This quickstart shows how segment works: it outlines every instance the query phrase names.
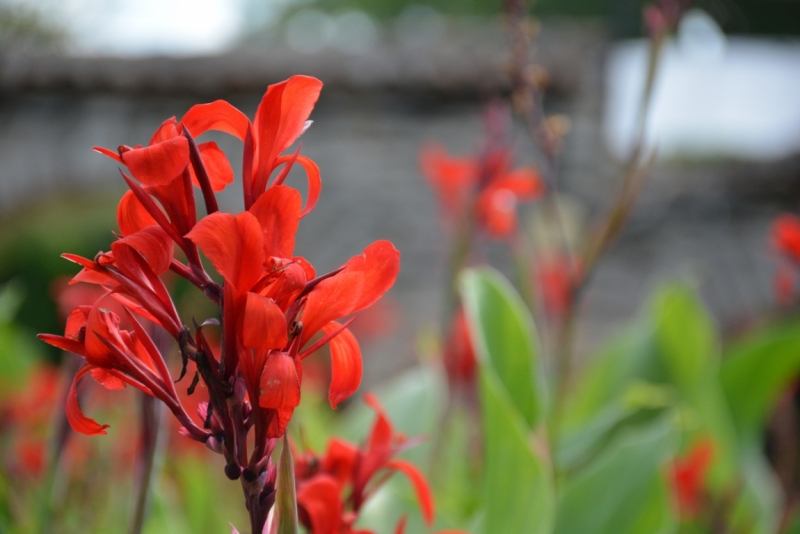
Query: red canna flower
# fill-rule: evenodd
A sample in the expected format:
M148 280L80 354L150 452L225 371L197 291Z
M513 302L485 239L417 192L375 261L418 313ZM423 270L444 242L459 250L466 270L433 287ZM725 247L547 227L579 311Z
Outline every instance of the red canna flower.
M311 534L370 534L370 531L356 529L354 525L365 502L388 477L375 478L381 473L401 472L409 478L415 490L426 522L432 524L434 517L434 504L432 494L422 473L410 462L393 458L400 452L414 445L411 441L395 434L390 422L376 398L369 393L364 399L378 414L367 442L360 448L339 439L330 440L325 455L319 458L311 454L297 457L295 468L297 479L297 499L301 521ZM401 520L397 532L402 532L405 521Z
M685 455L674 460L670 474L671 482L681 516L690 517L695 515L702 509L702 498L705 485L705 477L714 457L714 443L709 440L703 440L694 444Z
M371 306L392 286L399 270L399 252L387 241L377 241L336 270L320 277L306 260L293 254L299 220L313 209L322 187L317 166L297 150L291 155L281 155L304 132L322 84L314 78L297 76L269 87L252 121L224 100L192 107L179 122L173 117L161 125L145 148L94 149L125 165L132 176L122 174L130 189L118 205L117 216L121 234L108 252L100 252L92 260L69 254L63 256L84 268L71 280L100 287L101 295L92 305L80 305L71 312L64 335L39 334L42 340L83 357L87 363L76 373L67 404L67 418L76 432L105 435L107 427L85 416L78 405L77 383L87 374L112 391L130 385L164 402L183 426L178 431L226 457L225 475L242 481L253 532L261 531L274 500L275 472L270 456L299 403L303 359L328 343L332 360L329 399L333 407L356 391L362 376L361 348L348 328L353 314ZM214 143L196 144L194 138L210 130L224 131L244 141L242 180L245 211L236 215L219 211L215 194L234 180L228 160ZM183 361L182 378L191 360L197 370L186 394L190 396L201 379L209 400L195 404L203 429L189 415L169 373L164 356L152 339L158 328L167 331L176 342ZM182 321L162 279L168 270L190 281L217 305L219 314L190 329ZM305 208L299 193L283 183L295 161L305 168L309 184ZM224 281L220 287L206 272L200 257L201 250ZM202 193L207 215L198 221L194 193L196 186ZM208 328L220 327L219 345L210 342ZM186 264L173 256L175 244L185 254Z
M463 218L465 212L472 210L482 229L492 237L504 238L512 235L517 226L516 208L517 202L535 200L544 193L544 185L537 172L530 168L510 169L511 152L504 148L494 149L482 158L472 157L458 158L450 156L445 149L437 145L422 148L420 156L422 172L436 193L447 218Z

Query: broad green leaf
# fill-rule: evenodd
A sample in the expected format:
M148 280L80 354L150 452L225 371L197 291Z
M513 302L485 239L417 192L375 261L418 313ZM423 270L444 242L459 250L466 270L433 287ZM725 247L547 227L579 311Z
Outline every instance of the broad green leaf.
M275 534L298 534L298 523L296 493L296 487L293 461L288 439L288 435L284 434L282 448L279 461L276 484L275 521L276 528L270 530Z
M656 486L663 475L663 465L676 447L676 435L669 419L664 417L654 422L626 432L615 440L602 455L580 472L565 481L559 505L555 533L560 534L586 533L599 534L622 534L643 533L644 529L656 525L666 527L673 522L668 506L664 501L669 497ZM660 527L648 532L661 532Z
M664 369L664 380L674 385L684 403L690 408L695 424L694 433L713 438L715 446L715 459L711 474L714 483L720 487L735 481L737 468L736 455L739 449L734 424L720 382L719 366L720 350L717 333L712 320L699 298L689 286L679 283L672 283L664 286L656 292L651 309L658 349L659 361Z
M656 328L656 338L662 350L662 361L673 382L679 387L692 389L699 381L704 381L709 370L717 368L719 357L719 349L715 327L708 313L691 288L679 283L673 283L659 289L653 299L653 317Z
M546 414L546 398L544 378L538 358L538 342L533 322L522 300L507 280L493 268L469 269L462 273L460 281L461 297L470 326L470 331L477 355L482 361L490 363L519 413L523 416L528 428L536 428Z
M641 318L604 346L593 360L585 367L567 400L564 412L563 431L582 430L585 425L589 424L602 413L609 410L619 410L622 396L632 384L644 381L649 383L660 382L657 369L656 345L652 326L647 318Z
M795 379L800 369L800 323L794 322L777 325L750 335L735 344L728 350L721 368L721 383L735 424L740 436L750 438L761 431L772 408L785 388Z
M483 363L480 375L480 383L482 414L485 441L484 492L485 515L482 524L482 533L491 534L505 532L538 534L552 532L555 506L555 499L550 468L533 449L524 421L489 364Z

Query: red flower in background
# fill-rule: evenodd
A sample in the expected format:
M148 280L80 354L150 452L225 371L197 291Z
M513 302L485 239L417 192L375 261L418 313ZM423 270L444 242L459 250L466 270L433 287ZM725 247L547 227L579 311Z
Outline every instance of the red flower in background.
M709 440L703 440L696 443L688 450L684 456L675 459L671 467L670 477L679 510L682 516L689 517L696 515L701 509L707 471L711 465L714 454L714 443Z
M781 305L789 306L795 301L795 284L797 271L800 266L800 217L792 214L782 214L773 221L771 232L771 245L779 255L779 266L774 279L774 288L776 298Z
M516 207L519 202L531 201L541 197L544 191L544 185L538 173L532 168L511 169L511 151L505 148L494 149L482 158L474 157L457 158L449 155L443 147L433 145L421 149L420 162L423 174L436 193L446 217L460 219L468 209L473 212L481 228L492 237L503 238L511 236L517 227Z
M385 413L375 397L369 394L364 399L378 414L367 442L360 448L339 439L331 439L325 454L321 457L310 454L296 456L295 467L297 479L297 496L300 520L311 534L370 534L370 531L355 529L354 524L358 519L362 506L388 477L384 476L377 478L380 473L400 472L406 475L414 487L425 521L431 525L434 517L434 503L432 493L423 475L412 463L393 457L414 444L395 433ZM397 532L402 532L405 521L401 520Z
M538 260L536 267L536 284L545 312L552 317L561 318L572 304L573 294L575 287L575 276L580 277L580 267L578 263L578 273L574 273L576 260L571 260L567 254L556 254L546 256Z
M449 381L453 384L473 384L476 376L477 362L469 331L469 325L463 308L459 308L454 317L449 336L444 349L444 365Z

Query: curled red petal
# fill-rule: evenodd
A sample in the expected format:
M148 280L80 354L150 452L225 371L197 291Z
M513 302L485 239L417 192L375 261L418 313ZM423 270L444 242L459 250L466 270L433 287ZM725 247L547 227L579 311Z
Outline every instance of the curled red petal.
M306 122L319 96L323 83L314 77L297 75L277 84L270 85L258 107L254 123L257 142L257 159L256 182L262 188L255 192L257 196L266 185L269 175L274 168L276 158L300 136L307 126Z
M258 198L249 211L258 219L264 234L264 248L266 257L275 256L281 258L291 258L295 244L295 238L301 214L301 198L299 192L288 186L281 185L270 188Z
M341 521L343 506L340 493L340 487L334 479L325 475L318 475L300 486L297 493L297 505L306 512L310 524L306 525L313 534L337 534Z
M217 192L221 191L229 184L233 182L234 178L233 170L226 156L219 148L215 142L208 142L198 145L198 147L203 163L206 168L213 191ZM199 187L200 185L192 172L193 182Z
M170 237L161 227L155 225L153 226L148 226L121 239L112 243L111 248L117 258L122 257L119 253L120 247L125 246L129 246L140 253L145 259L152 270L157 275L162 274L169 269L173 256L174 249L173 241Z
M123 196L118 204L117 213L117 219L120 230L123 236L129 235L148 226L157 225L155 220L137 198L133 192L129 190Z
M88 364L81 367L76 374L69 391L65 409L67 419L74 431L80 433L88 435L103 435L107 434L106 430L110 425L101 425L84 415L80 407L78 400L77 385L80 379L88 372L95 368Z
M192 106L182 118L181 124L186 127L195 138L210 130L214 130L224 132L234 136L241 140L245 139L247 128L250 122L246 115L225 100L218 100L210 103Z
M361 310L373 304L393 285L400 268L400 254L390 241L381 240L369 245L362 254L354 257L349 260L342 271L318 284L309 294L303 317L304 328L303 341L305 342L324 325L331 321Z
M277 158L276 165L295 159L304 169L306 173L308 184L308 198L305 206L300 214L301 218L305 216L312 211L316 204L320 195L322 186L320 170L314 161L307 157L302 155L290 155Z
M105 370L100 368L93 368L90 372L91 376L99 383L110 390L119 390L125 388L126 385L124 381Z
M179 175L188 164L189 160L189 151L188 142L184 136L178 136L144 148L133 149L123 153L122 158L123 162L128 168L135 178L144 184L154 186L167 184Z
M416 493L425 520L430 526L433 522L434 518L434 508L435 508L433 496L427 481L424 476L414 465L407 461L403 460L394 460L386 464L386 468L401 472L406 475L411 482Z
M152 145L177 137L179 134L176 118L173 116L162 123L151 138L149 144Z
M248 291L262 277L264 258L263 234L257 219L247 211L234 216L227 213L217 212L202 218L186 236L199 247L221 275L241 292Z
M268 356L261 375L259 403L261 407L279 410L292 410L300 403L300 382L295 361L290 355L284 352L272 351Z
M267 349L281 349L288 343L287 324L283 313L274 300L251 292L247 294L244 315L242 319L242 343L246 348Z
M332 408L336 408L339 403L354 394L360 385L362 377L362 359L360 350L357 340L350 330L346 328L329 342L329 349L331 357L331 383L329 387L328 397ZM322 327L323 333L328 334L340 328L340 324L333 321Z

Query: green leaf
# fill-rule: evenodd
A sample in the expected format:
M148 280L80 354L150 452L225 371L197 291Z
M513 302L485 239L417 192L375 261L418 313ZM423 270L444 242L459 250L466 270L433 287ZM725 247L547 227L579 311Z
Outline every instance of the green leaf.
M721 383L735 424L740 436L750 438L761 432L768 416L781 394L800 371L800 324L796 321L771 327L750 335L735 344L727 351L725 360L721 368Z
M284 434L277 475L276 487L275 520L277 524L276 534L298 534L298 523L296 493L296 487L292 455L288 440L288 435Z
M523 417L529 429L536 428L546 414L546 398L544 376L540 369L537 351L538 342L532 319L522 300L507 280L496 270L488 268L466 270L462 273L460 281L461 297L470 326L470 331L477 354L482 361L490 363L515 407Z
M673 283L658 289L653 301L653 316L656 327L656 338L662 350L662 361L673 383L682 388L691 389L700 381L704 381L709 370L716 369L719 359L719 349L715 327L708 313L691 288L682 283Z
M719 487L734 482L737 476L737 454L740 449L736 439L735 427L721 386L719 370L720 350L717 333L712 320L699 298L687 284L673 283L664 286L656 292L651 309L658 349L659 361L664 369L664 380L674 385L678 391L681 399L691 410L691 414L696 420L695 434L713 437L715 448L715 460L710 476Z
M602 455L575 476L565 481L563 494L560 499L555 532L559 534L571 534L581 532L596 534L628 534L644 532L663 532L673 520L668 503L668 494L657 486L661 478L662 466L674 450L676 441L672 425L667 417L663 417L657 421L626 432L615 440Z
M485 441L485 456L484 495L485 515L482 522L482 532L489 534L520 532L535 534L552 532L555 506L555 499L550 468L532 449L526 429L526 424L489 365L483 364L480 375L480 388Z

